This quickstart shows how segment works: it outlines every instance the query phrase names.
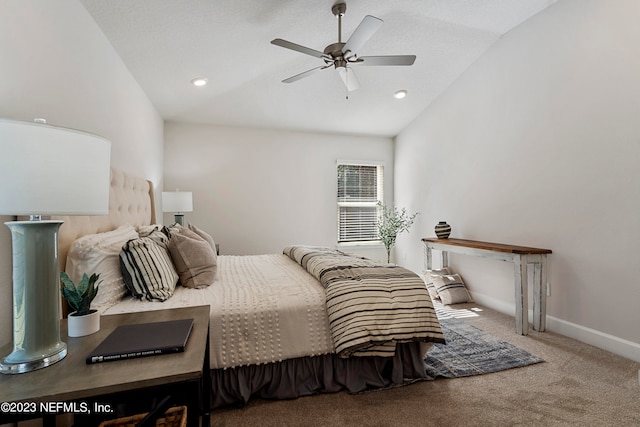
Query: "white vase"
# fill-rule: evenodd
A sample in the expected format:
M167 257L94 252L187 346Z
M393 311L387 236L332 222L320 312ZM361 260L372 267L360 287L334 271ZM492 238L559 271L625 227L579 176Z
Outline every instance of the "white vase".
M100 327L100 312L96 310L92 310L89 314L81 316L74 315L76 312L70 313L67 320L68 322L68 337L79 337L89 335L99 331Z

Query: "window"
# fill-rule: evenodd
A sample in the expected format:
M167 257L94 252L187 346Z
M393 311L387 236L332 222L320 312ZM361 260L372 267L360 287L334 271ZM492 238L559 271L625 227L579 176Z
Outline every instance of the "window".
M371 242L380 240L377 227L379 212L378 202L383 202L383 164L371 164L338 162L337 169L337 180L338 186L337 195L338 243L357 242Z

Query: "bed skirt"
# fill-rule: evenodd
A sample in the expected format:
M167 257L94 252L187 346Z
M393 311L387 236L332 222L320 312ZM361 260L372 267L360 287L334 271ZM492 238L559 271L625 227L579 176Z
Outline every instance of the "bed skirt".
M353 393L402 385L426 378L426 373L423 359L424 351L418 342L399 344L394 357L362 357L340 358L334 354L285 360L281 362L224 369L211 369L212 387L212 409L233 404L238 405L247 403L250 398L275 399L290 399L320 393L346 391Z

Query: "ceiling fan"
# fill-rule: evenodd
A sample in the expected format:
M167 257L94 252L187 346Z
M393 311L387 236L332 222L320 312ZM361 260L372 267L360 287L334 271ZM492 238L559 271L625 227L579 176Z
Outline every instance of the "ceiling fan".
M323 59L325 64L306 71L283 80L282 83L291 83L333 66L342 79L348 91L358 90L359 84L350 65L371 66L411 66L415 61L416 55L359 56L358 51L373 35L383 24L382 20L370 15L366 15L354 32L346 42L342 42L342 18L346 11L346 3L337 3L332 6L331 12L338 18L338 42L328 45L322 52L278 38L271 41L272 44Z

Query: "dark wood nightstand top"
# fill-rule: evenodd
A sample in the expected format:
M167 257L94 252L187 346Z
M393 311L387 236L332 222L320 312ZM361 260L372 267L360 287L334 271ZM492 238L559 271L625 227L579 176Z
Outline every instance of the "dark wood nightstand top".
M205 358L207 353L209 322L209 305L194 307L101 316L101 331L88 336L76 338L68 338L66 318L61 321L61 339L67 343L68 353L64 359L46 368L22 374L1 375L0 402L21 401L43 402L76 400L114 393L199 379L203 374L203 366L209 367ZM119 325L138 323L155 322L193 317L194 325L184 353L167 354L86 365L85 357ZM8 345L0 348L0 354L9 354L13 346Z

